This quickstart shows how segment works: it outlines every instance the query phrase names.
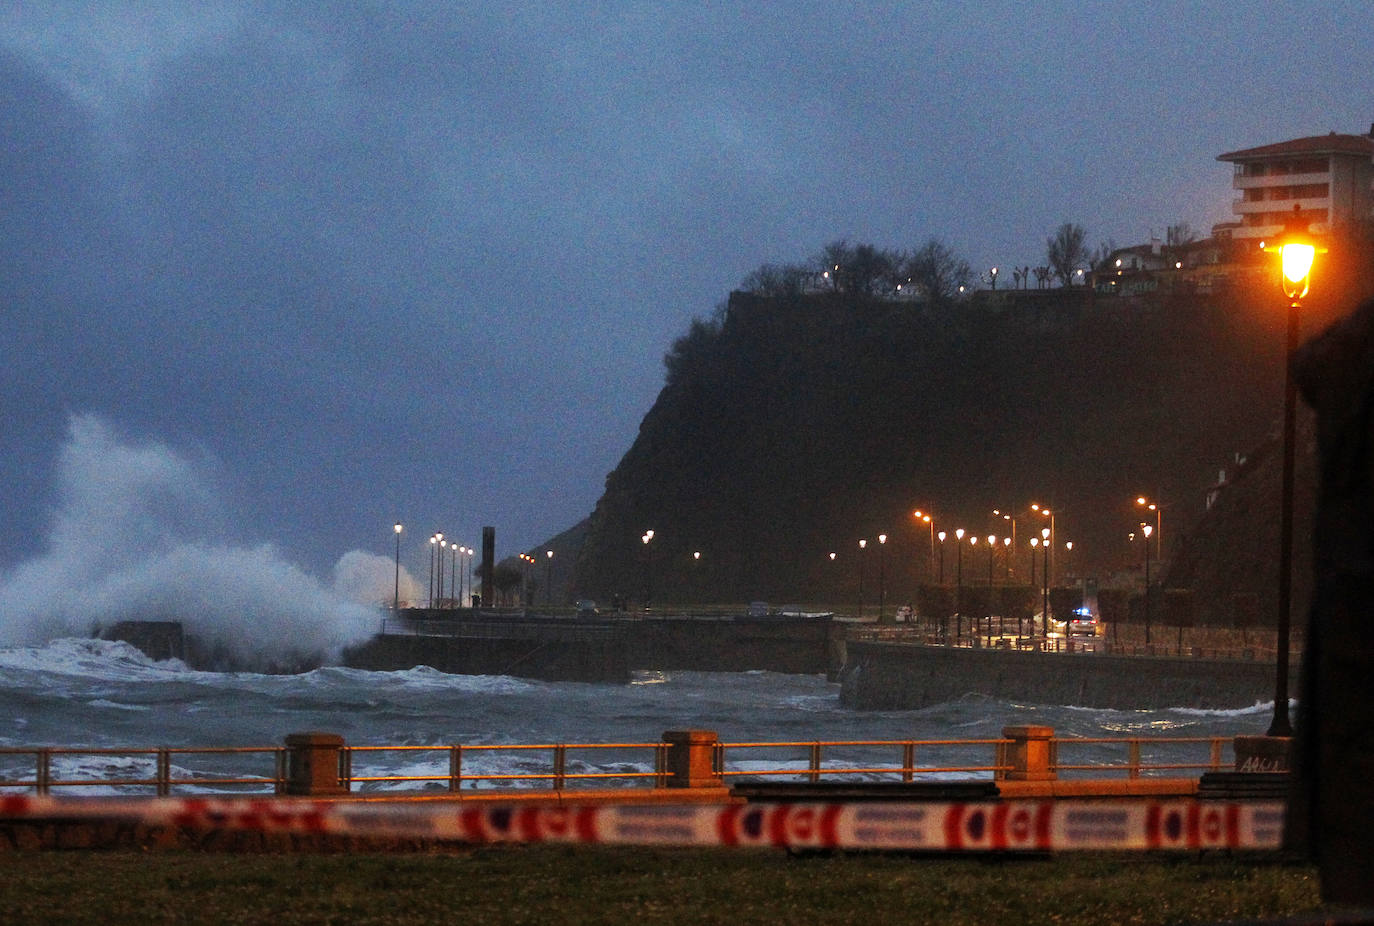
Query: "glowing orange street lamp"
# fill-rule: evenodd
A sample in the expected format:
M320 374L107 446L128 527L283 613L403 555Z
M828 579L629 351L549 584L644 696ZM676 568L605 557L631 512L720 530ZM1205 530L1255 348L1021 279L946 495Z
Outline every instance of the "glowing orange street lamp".
M1281 262L1280 283L1289 303L1286 327L1281 499L1277 642L1274 713L1267 735L1277 737L1292 737L1292 730L1288 711L1289 633L1291 615L1295 424L1297 388L1291 369L1292 359L1298 345L1302 299L1309 291L1312 265L1319 250L1308 236L1308 222L1302 218L1300 207L1295 206L1293 214L1278 242L1264 248L1266 252L1279 253Z

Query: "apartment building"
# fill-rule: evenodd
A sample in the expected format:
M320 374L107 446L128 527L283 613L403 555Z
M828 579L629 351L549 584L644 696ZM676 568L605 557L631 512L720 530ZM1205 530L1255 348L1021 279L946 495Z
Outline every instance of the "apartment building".
M1279 234L1297 206L1312 223L1310 231L1320 235L1345 222L1374 218L1374 136L1374 126L1370 135L1331 134L1303 138L1220 154L1217 160L1234 164L1233 188L1239 193L1232 206L1239 222L1229 225L1233 239L1261 239Z

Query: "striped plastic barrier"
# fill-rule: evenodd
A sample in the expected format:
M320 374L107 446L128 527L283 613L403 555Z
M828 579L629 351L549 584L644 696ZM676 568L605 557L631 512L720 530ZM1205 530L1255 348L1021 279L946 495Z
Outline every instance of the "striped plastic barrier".
M1176 800L1146 801L1025 801L930 803L808 803L761 805L599 805L577 806L336 802L282 799L67 799L28 795L0 798L0 822L22 820L122 821L150 825L282 833L421 838L475 843L534 842L642 845L778 847L792 849L878 849L985 852L996 851L1275 849L1281 847L1284 812L1283 803Z

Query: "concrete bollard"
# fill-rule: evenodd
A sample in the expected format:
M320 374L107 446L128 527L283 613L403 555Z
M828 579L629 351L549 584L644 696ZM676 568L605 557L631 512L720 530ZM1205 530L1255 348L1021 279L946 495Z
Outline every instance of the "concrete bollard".
M1004 727L1003 737L1012 741L1007 747L1005 764L1011 766L1010 770L1001 774L1009 781L1041 781L1057 779L1057 774L1051 769L1051 741L1055 735L1052 727L1031 725Z
M1263 735L1239 735L1234 738L1235 771L1240 772L1265 773L1287 773L1290 768L1290 758L1292 750L1292 738Z
M340 759L345 740L337 734L318 732L301 732L287 735L284 740L287 751L287 779L284 793L297 796L316 796L345 794L349 789L340 777Z
M718 737L716 731L702 730L677 730L663 733L663 742L667 745L666 768L669 774L665 785L670 788L719 788L725 786L722 779L715 771L714 760Z

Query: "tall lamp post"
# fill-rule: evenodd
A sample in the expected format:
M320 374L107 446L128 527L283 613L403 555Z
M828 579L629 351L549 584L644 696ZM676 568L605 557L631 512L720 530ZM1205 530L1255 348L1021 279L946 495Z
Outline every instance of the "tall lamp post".
M888 539L886 534L879 534L878 539L880 547L880 592L879 621L883 620L885 605L885 545Z
M933 516L929 513L918 510L913 513L915 518L919 521L927 525L930 539L930 574L934 577L936 566L936 550L935 541L936 537L935 526Z
M1137 496L1136 505L1141 508L1153 513L1155 518L1154 531L1156 547L1156 562L1162 561L1162 506L1144 496Z
M1050 576L1050 553L1052 528L1046 527L1041 530L1041 545L1043 552L1044 560L1042 572L1042 625L1047 650L1051 618L1049 596Z
M652 530L648 530L640 537L645 549L646 557L646 591L644 605L646 612L651 607L653 587L652 550L650 544L656 533Z
M437 577L435 603L435 607L441 606L442 602L444 586L443 569L443 561L442 556L448 542L444 538L443 533L436 533L435 537L437 544L436 549Z
M438 542L438 535L431 535L429 541L430 545L429 580L429 596L427 606L432 609L435 596L434 589L434 582L435 572L434 565Z
M943 585L944 579L943 565L944 557L944 543L947 536L947 531L938 531L939 549L938 576L938 584Z
M449 597L450 603L450 608L457 608L457 596L455 593L455 579L457 571L459 548L456 543L450 543L451 557L450 568L449 587L450 593Z
M1145 539L1145 593L1144 598L1145 620L1145 642L1148 647L1151 642L1151 594L1150 571L1150 539L1154 526L1147 524L1141 524L1141 530Z
M860 554L858 558L858 606L859 618L862 619L864 606L863 599L864 559L863 553L867 545L867 539L861 539L857 542L860 549Z
M962 527L955 530L956 544L956 593L954 605L956 620L956 645L960 645L961 639L962 617L961 605L962 591L962 541L966 531Z
M551 607L552 603L551 594L551 566L554 553L552 550L546 550L546 606Z
M1288 710L1289 641L1291 612L1294 485L1295 429L1297 386L1292 373L1292 357L1298 345L1301 314L1301 301L1308 293L1313 262L1318 249L1306 237L1308 226L1295 205L1293 218L1288 224L1279 242L1265 250L1279 253L1281 258L1281 284L1288 303L1285 350L1285 388L1284 397L1278 607L1274 712L1267 735L1274 737L1291 737L1293 733Z
M403 524L397 521L394 526L395 542L395 582L394 589L393 610L394 614L399 612L399 554L400 538L403 531Z

